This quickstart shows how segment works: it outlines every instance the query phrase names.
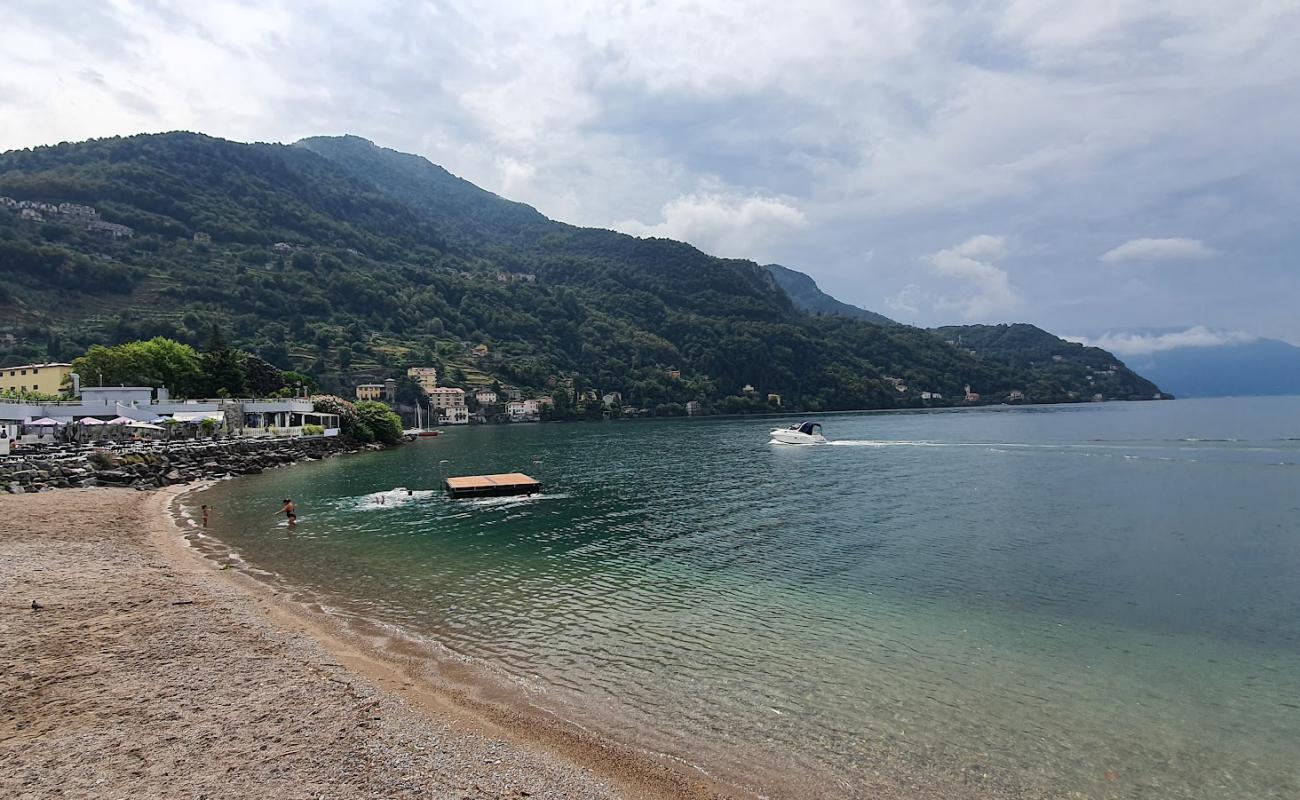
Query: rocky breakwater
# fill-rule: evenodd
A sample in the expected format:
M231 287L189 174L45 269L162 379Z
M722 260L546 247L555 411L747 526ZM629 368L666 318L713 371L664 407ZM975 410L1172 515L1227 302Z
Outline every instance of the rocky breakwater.
M384 449L383 445L361 445L338 437L314 438L226 441L197 444L192 442L119 452L105 449L88 449L76 453L45 457L34 455L28 458L12 459L0 464L0 486L13 494L57 488L105 486L131 487L144 490L201 480L260 473L266 469L348 452Z

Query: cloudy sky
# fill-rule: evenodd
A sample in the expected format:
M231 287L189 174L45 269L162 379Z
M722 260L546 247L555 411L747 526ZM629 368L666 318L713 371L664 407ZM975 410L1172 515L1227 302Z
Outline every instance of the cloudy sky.
M837 297L911 323L1032 321L1060 333L1097 337L1148 328L1195 331L1178 342L1264 334L1300 343L1300 225L1300 2L1170 0L935 3L922 0L813 0L805 3L525 2L276 3L1 2L4 67L0 72L0 150L135 132L188 129L239 140L288 141L314 134L352 133L429 158L471 181L564 221L687 240L710 253L778 262L809 273Z

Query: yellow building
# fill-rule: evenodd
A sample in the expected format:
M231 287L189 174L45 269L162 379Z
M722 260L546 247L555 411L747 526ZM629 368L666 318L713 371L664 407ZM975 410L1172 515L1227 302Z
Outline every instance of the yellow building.
M410 367L407 371L407 376L416 382L424 390L426 394L437 388L438 370L433 367Z
M0 391L14 390L55 395L62 391L64 383L71 371L71 363L40 363L0 368Z
M384 390L385 388L383 384L361 384L356 387L356 396L357 400L382 400L384 396Z

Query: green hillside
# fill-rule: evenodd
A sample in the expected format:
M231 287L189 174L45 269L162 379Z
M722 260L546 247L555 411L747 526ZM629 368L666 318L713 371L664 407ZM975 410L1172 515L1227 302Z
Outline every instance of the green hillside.
M439 363L454 382L498 380L536 391L570 380L578 387L621 392L627 403L651 408L699 400L718 410L760 410L768 392L779 393L788 409L845 409L916 404L920 389L953 395L967 382L989 397L1037 384L1052 390L1033 399L1055 401L1092 389L1084 380L1061 383L1053 369L983 352L975 356L921 329L809 314L797 308L765 269L751 262L713 258L685 244L554 223L527 206L501 199L418 157L380 148L354 137L308 139L298 145L240 144L186 132L97 140L0 154L0 215L0 359L67 358L92 345L161 335L198 345L216 322L235 343L282 367L312 374L327 389L342 390L415 364ZM20 202L91 205L97 218L77 213L17 207ZM1150 396L1155 388L1124 370L1131 396ZM134 235L115 238L107 222L131 227ZM900 392L884 376L902 378L910 391Z
M882 325L897 325L898 323L882 315L841 301L822 291L813 278L807 274L793 270L778 264L770 264L765 266L776 282L790 297L797 308L813 313L832 314L860 319Z

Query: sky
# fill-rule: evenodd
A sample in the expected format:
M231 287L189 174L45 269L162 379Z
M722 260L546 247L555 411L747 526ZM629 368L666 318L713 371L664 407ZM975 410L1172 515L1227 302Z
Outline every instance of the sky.
M916 324L1028 321L1058 333L1144 350L1266 335L1300 344L1300 225L1300 2L1169 0L1138 2L815 0L801 3L679 2L204 2L1 2L0 151L112 135L185 129L242 141L293 141L306 136L350 133L427 158L474 183L567 222L685 240L712 254L777 263L806 272L840 299Z

